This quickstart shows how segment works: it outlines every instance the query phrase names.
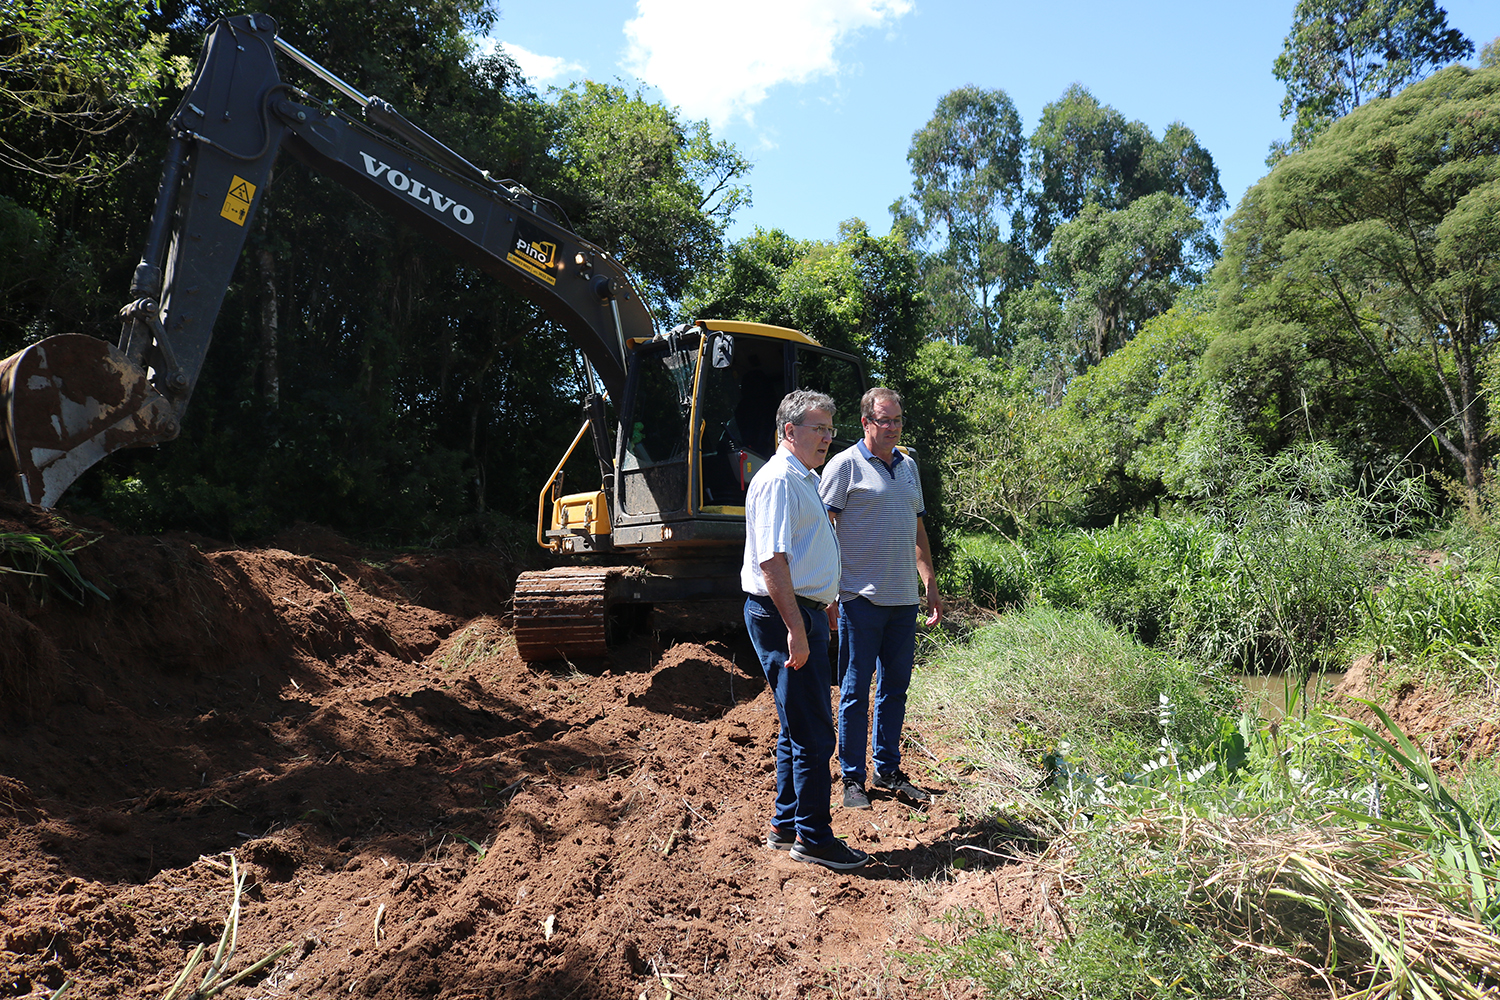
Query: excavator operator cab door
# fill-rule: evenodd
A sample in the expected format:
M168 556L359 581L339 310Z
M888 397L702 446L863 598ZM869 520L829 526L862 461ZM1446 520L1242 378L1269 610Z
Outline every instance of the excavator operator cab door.
M800 387L830 394L837 408L835 438L830 455L851 445L861 436L858 405L865 384L862 370L854 359L800 340L743 333L715 332L707 338L700 369L698 420L702 432L701 463L702 496L698 507L704 515L742 515L749 480L777 448L776 412L785 393Z
M701 341L696 331L690 336L658 339L635 347L622 408L616 455L618 508L620 523L643 522L655 523L689 515L690 481L693 477L690 433Z
M699 422L702 444L700 456L702 492L699 507L704 515L742 516L748 482L777 449L775 413L789 386L785 341L716 331L709 335L699 383Z

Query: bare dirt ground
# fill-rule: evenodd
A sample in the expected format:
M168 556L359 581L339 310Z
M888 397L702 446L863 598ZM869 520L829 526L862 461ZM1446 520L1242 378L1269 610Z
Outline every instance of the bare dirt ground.
M877 858L861 873L832 873L762 846L773 786L774 709L741 628L683 634L664 617L601 663L526 665L517 658L505 619L516 570L492 550L397 555L363 552L316 528L289 533L267 548L238 548L192 537L135 537L17 505L0 505L0 529L89 542L74 555L82 575L108 595L76 601L34 577L0 572L0 998L50 996L71 979L70 998L166 997L199 944L208 954L177 995L197 989L231 914L231 865L245 876L232 951L217 984L288 944L290 949L218 997L514 998L973 997L971 984L935 981L900 957L952 939L951 913L979 911L1021 927L1047 920L1049 881L1033 867L970 851L965 871L949 864L961 846L997 847L942 794L924 813L883 797L863 814L834 809L836 831ZM918 781L940 792L955 780L935 758L909 761Z

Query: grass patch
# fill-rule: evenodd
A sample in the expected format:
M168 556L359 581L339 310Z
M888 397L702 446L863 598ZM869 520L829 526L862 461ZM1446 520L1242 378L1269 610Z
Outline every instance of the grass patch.
M1371 723L1325 715L1315 705L1299 716L1266 722L1246 706L1237 685L1147 648L1092 615L1034 603L977 629L968 643L936 647L913 681L912 720L950 738L951 753L979 776L962 807L973 815L1012 816L1020 803L1028 828L1053 831L1038 864L1056 877L1062 928L991 925L984 917L960 913L961 943L910 959L944 976L966 976L997 997L1270 996L1294 980L1298 990L1373 1000L1397 997L1443 1000L1500 996L1500 840L1495 835L1500 769L1482 764L1467 771L1459 792L1450 792L1432 761L1373 704Z
M967 645L940 648L914 677L909 697L912 710L959 738L976 769L997 769L1001 783L1019 775L1044 775L1061 742L1070 745L1070 754L1082 767L1101 772L1136 770L1143 757L1153 753L1160 740L1161 696L1166 695L1172 705L1176 740L1205 760L1219 740L1219 716L1232 708L1237 690L1222 676L1144 647L1091 614L1034 603L978 629Z
M20 575L81 605L90 594L107 601L109 596L84 577L73 560L72 555L93 542L76 534L61 542L38 534L8 532L0 534L0 572Z

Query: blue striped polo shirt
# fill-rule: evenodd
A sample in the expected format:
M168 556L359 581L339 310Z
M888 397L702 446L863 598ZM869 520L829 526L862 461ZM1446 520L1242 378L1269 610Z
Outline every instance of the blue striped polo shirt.
M818 488L826 510L838 515L837 531L842 564L840 600L861 596L880 606L916 605L919 600L915 545L918 521L926 512L916 461L896 448L889 468L860 441L827 461Z

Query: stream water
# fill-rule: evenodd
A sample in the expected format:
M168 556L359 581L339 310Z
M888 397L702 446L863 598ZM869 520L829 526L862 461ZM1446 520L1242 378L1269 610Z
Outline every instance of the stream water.
M1238 678L1257 706L1262 717L1269 720L1278 720L1286 715L1288 696L1295 687L1294 680L1288 675L1281 673L1268 674L1243 674ZM1324 696L1337 687L1345 677L1344 672L1327 672L1311 676L1303 692L1303 697L1315 700L1321 692Z

